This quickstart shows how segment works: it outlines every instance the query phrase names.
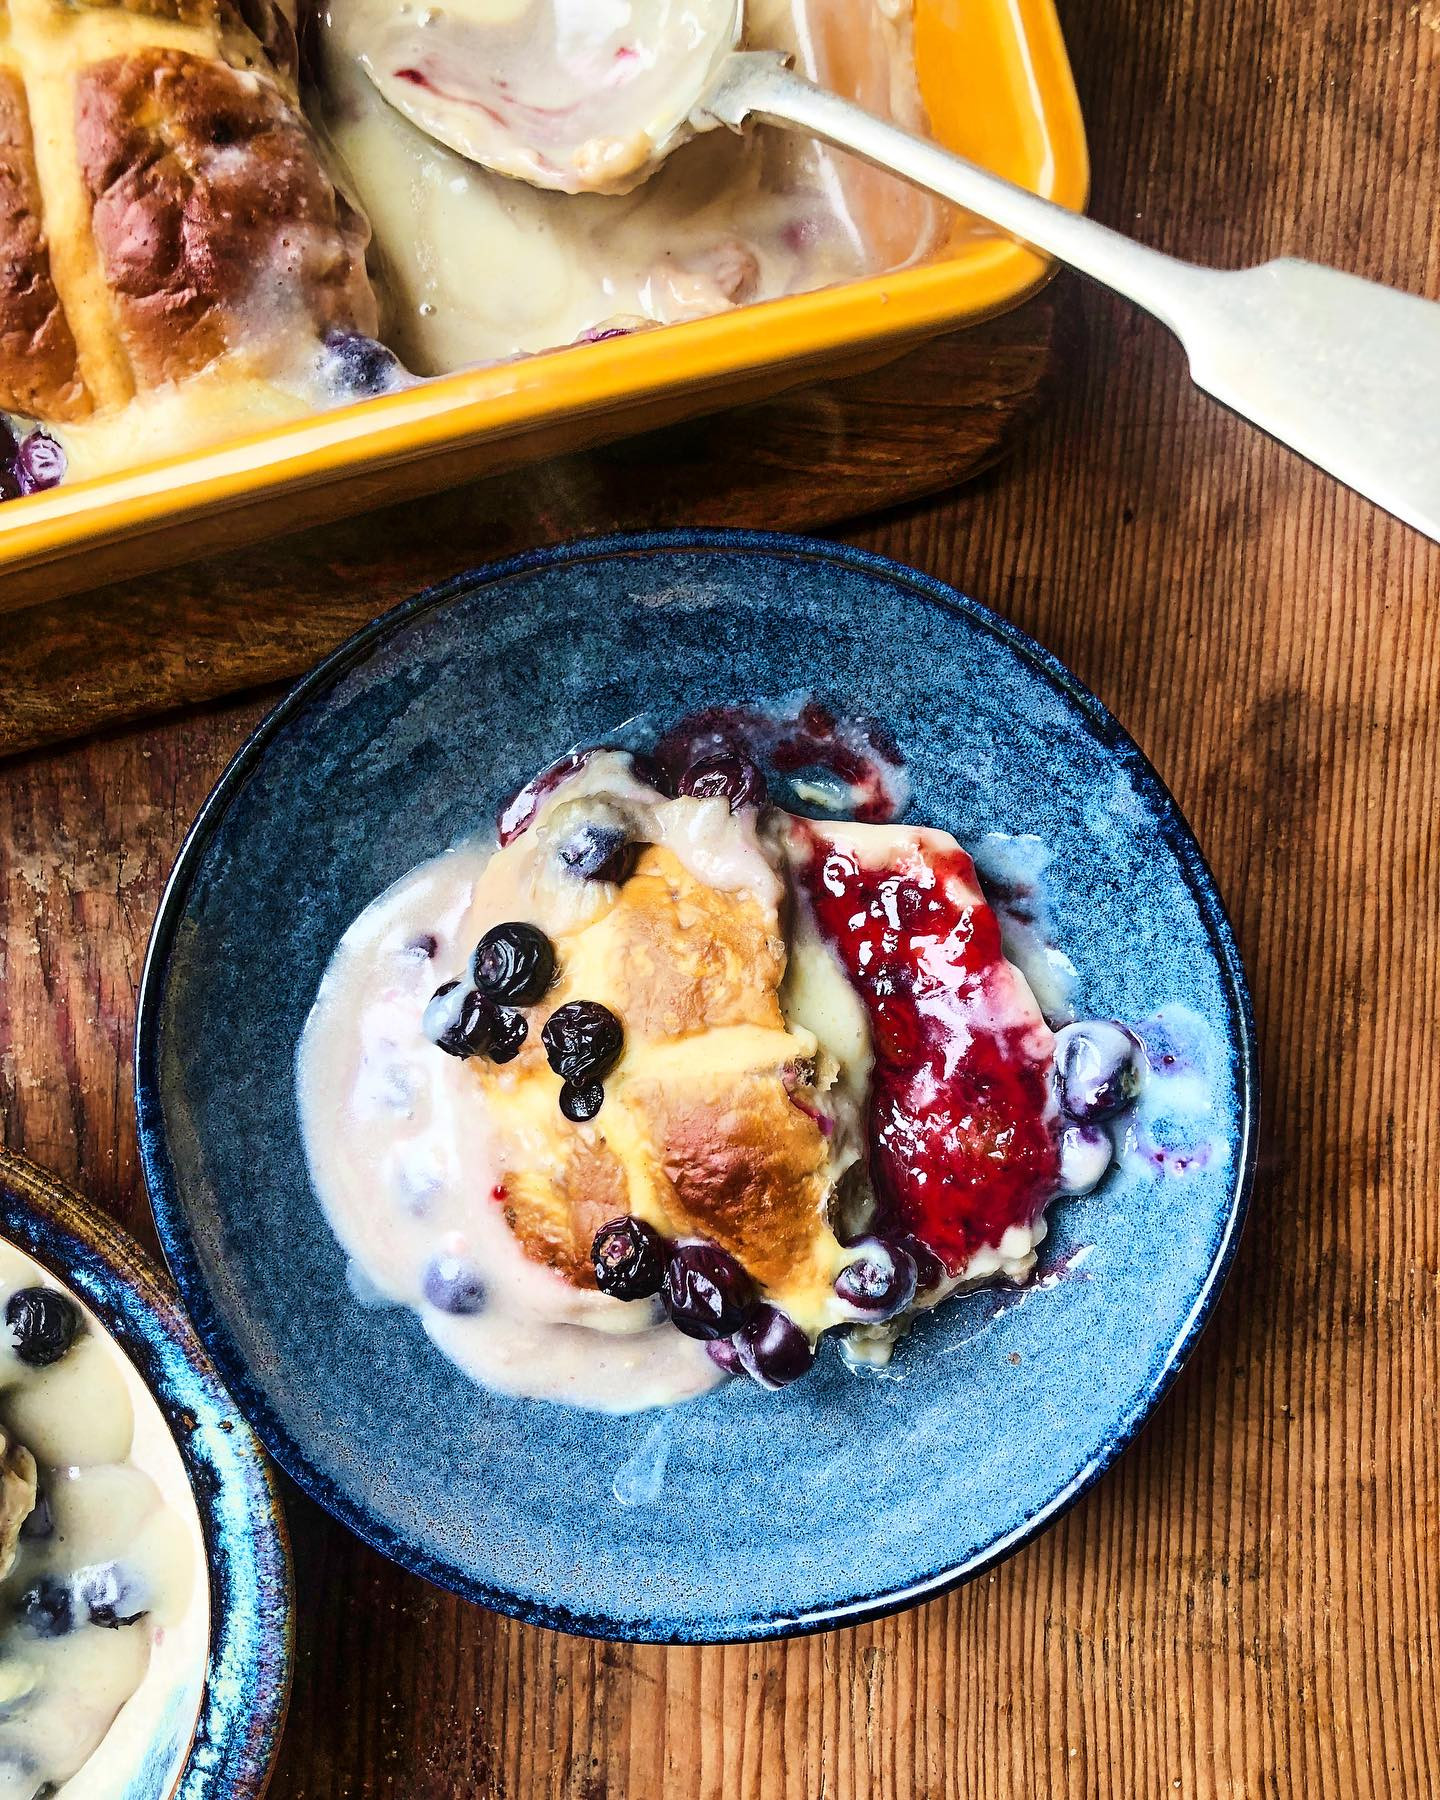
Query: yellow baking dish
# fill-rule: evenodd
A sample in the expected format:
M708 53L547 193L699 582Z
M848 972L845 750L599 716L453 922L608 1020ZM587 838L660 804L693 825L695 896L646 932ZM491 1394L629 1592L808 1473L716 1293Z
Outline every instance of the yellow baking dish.
M922 266L736 310L723 315L441 377L420 386L230 440L219 447L68 485L0 506L0 608L17 606L350 513L761 396L808 379L872 367L935 331L988 317L1021 301L1047 277L1047 262L1019 245L964 225L934 259ZM917 58L922 93L939 141L1064 206L1083 206L1089 177L1083 127L1053 0L916 0Z

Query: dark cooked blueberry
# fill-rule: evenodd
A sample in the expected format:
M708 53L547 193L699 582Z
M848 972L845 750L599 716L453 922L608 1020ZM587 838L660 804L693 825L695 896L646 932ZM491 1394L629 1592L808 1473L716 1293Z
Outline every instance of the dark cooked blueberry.
M626 1216L611 1221L600 1228L593 1241L592 1256L597 1285L603 1293L625 1301L645 1299L658 1293L663 1283L667 1258L664 1240L654 1228L636 1217Z
M528 1035L528 1022L521 1013L509 1007L496 1008L488 1050L489 1058L497 1064L507 1063L517 1056Z
M635 778L667 797L673 797L673 791L664 767L655 756L647 752L638 751L631 753L631 770Z
M534 926L523 922L513 921L500 924L487 931L474 952L472 976L477 988L493 1000L513 1005L532 1005L540 1000L551 984L555 971L555 959L552 945L544 933Z
M403 374L398 358L382 344L359 333L331 330L325 337L325 369L329 379L340 394L358 397L370 396L386 392L399 385Z
M1066 1125L1061 1133L1059 1178L1062 1191L1071 1194L1087 1193L1096 1187L1106 1174L1113 1156L1112 1141L1102 1126L1071 1123Z
M930 1247L917 1237L908 1235L897 1239L898 1246L908 1254L916 1267L916 1294L926 1294L939 1288L948 1276L942 1261Z
M734 1340L740 1368L761 1386L774 1389L784 1386L809 1372L815 1360L815 1350L804 1333L784 1312L768 1303L761 1303L751 1318Z
M624 827L592 821L580 823L561 840L558 850L559 860L567 872L578 879L623 884L633 871L639 848Z
M26 1541L42 1541L51 1537L54 1530L53 1513L48 1495L42 1490L37 1492L35 1505L19 1528L19 1537Z
M624 1037L621 1023L608 1008L598 1002L577 1000L556 1008L542 1029L542 1039L551 1068L564 1081L578 1087L605 1080L623 1051Z
M135 1624L147 1610L135 1579L126 1575L114 1562L85 1570L76 1578L79 1596L87 1611L90 1623L105 1629L116 1629Z
M665 1272L663 1292L667 1312L673 1325L686 1335L703 1341L731 1337L746 1323L754 1307L754 1291L749 1277L741 1266L717 1245L692 1243L674 1249Z
M74 1603L70 1584L54 1576L46 1575L20 1594L17 1604L17 1615L38 1637L57 1638L68 1634L74 1627Z
M44 431L36 428L20 442L14 458L15 478L21 493L28 494L53 488L63 480L67 467L66 455L61 445Z
M470 1315L482 1311L486 1302L486 1290L482 1279L476 1270L459 1257L451 1254L442 1254L431 1261L425 1270L422 1286L425 1299L439 1310L454 1315Z
M604 1099L604 1086L598 1081L576 1085L565 1080L562 1085L559 1097L559 1108L564 1118L574 1123L586 1123L595 1117L601 1109Z
M701 798L725 798L733 814L746 805L763 805L767 797L765 778L753 762L737 753L728 752L700 758L683 771L676 784L679 795Z
M1117 1114L1134 1100L1140 1088L1143 1047L1125 1026L1113 1021L1091 1020L1064 1027L1056 1036L1055 1063L1059 1100L1064 1111L1080 1124L1097 1124Z
M4 418L0 416L0 501L16 498L21 492L17 468L18 446L15 435Z
M916 1264L908 1252L899 1246L877 1237L868 1237L849 1247L859 1254L837 1276L834 1285L836 1294L863 1320L878 1322L892 1318L910 1304L916 1292L917 1280Z
M738 1340L734 1338L708 1340L705 1345L706 1353L715 1364L729 1375L742 1372L738 1348Z
M5 1317L10 1330L15 1354L20 1361L32 1367L43 1367L55 1363L69 1351L80 1329L81 1317L78 1308L67 1296L51 1288L34 1287L16 1290L6 1302Z
M422 1031L431 1042L449 1054L462 1059L483 1055L488 1051L497 1022L497 1010L489 999L456 981L450 981L435 990L422 1015Z

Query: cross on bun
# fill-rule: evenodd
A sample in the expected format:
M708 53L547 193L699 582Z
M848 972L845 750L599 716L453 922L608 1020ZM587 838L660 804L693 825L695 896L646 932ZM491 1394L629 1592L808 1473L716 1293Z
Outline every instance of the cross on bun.
M306 346L332 329L374 335L378 308L364 265L369 225L333 183L298 102L293 31L268 0L254 0L243 12L230 0L126 0L93 5L84 0L0 0L0 409L63 424L123 405L134 395L192 375L228 352L244 351L257 373L293 365Z

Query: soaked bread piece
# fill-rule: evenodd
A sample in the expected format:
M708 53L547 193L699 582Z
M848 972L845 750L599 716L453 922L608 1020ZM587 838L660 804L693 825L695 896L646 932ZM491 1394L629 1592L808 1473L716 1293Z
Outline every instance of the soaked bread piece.
M113 300L119 333L138 381L149 384L182 377L221 355L251 320L313 330L355 326L366 299L354 225L312 151L306 127L275 84L260 75L176 50L147 50L84 70L78 85L77 140L97 251Z
M332 183L298 103L293 32L267 0L164 0L10 0L0 40L0 335L0 408L61 423L124 405L134 394L175 382L238 350L258 375L292 365L328 329L374 333L378 313L364 264L369 227Z
M13 411L64 422L90 411L90 398L79 375L75 343L54 283L41 221L42 205L32 146L28 106L23 82L12 69L0 68L0 404Z
M0 1578L8 1575L15 1561L21 1528L35 1507L37 1495L37 1470L34 1458L28 1448L0 1429Z
M493 1103L490 1116L504 1218L527 1254L580 1287L594 1287L590 1245L599 1226L619 1215L637 1213L672 1240L706 1238L731 1254L793 1316L809 1324L823 1319L843 1253L831 1227L830 1205L849 1158L838 1156L820 1050L812 1033L786 1019L780 996L788 959L776 899L747 891L720 891L701 882L665 847L645 848L634 873L598 915L567 931L547 917L562 975L544 1002L545 1012L576 998L599 1001L625 1022L625 1054L605 1082L606 1101L592 1124L572 1125L557 1108L557 1082L541 1047L539 1010L517 1060L501 1067L478 1058L465 1066ZM504 873L505 860L530 853L524 840L491 864L493 882Z

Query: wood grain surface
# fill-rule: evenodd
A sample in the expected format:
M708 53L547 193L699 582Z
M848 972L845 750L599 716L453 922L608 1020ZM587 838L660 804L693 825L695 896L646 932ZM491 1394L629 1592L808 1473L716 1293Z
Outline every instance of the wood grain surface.
M1253 1214L1230 1284L1190 1365L1136 1446L1057 1528L975 1586L889 1621L781 1647L670 1651L576 1642L490 1617L392 1569L303 1502L291 1504L302 1605L296 1690L275 1800L564 1796L568 1800L1027 1800L1052 1796L1324 1796L1422 1800L1440 1790L1440 1074L1434 1051L1440 983L1440 553L1193 393L1172 343L1121 304L1086 293L1087 352L1049 420L1017 458L969 489L842 532L966 586L1052 646L1128 724L1179 796L1228 896L1255 990L1268 1118ZM1063 11L1092 128L1098 215L1171 251L1222 262L1302 252L1440 297L1434 194L1440 190L1440 4L1435 0L1065 0ZM135 979L160 885L188 818L262 706L251 698L0 766L0 1094L6 1142L85 1186L144 1234L149 1229L134 1148L128 1060Z

